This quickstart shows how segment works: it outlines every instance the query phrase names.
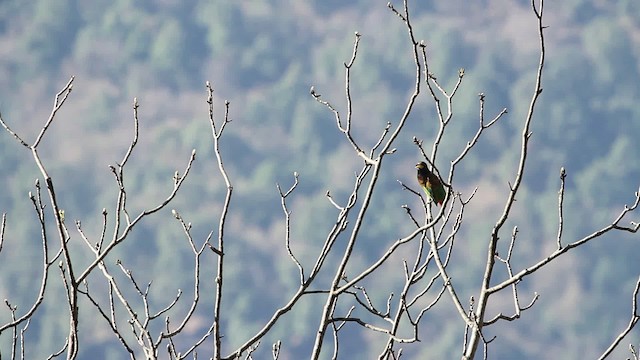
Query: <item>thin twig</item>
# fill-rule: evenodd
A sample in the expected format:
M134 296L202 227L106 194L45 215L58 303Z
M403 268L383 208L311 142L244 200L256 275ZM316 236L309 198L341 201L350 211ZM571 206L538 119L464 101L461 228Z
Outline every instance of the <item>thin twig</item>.
M531 5L536 16L539 39L539 44L540 54L535 83L529 106L522 128L520 158L516 172L516 177L510 190L509 195L506 201L504 210L493 228L487 251L487 259L481 288L476 310L476 324L471 334L471 338L462 359L467 360L474 358L479 344L482 337L482 328L489 297L491 293L490 288L491 279L494 269L496 249L501 230L509 217L524 175L525 166L528 154L529 146L529 141L531 134L530 130L533 117L539 97L542 91L542 78L546 55L543 18L543 0L540 0L539 10L536 9L535 0L531 0Z
M290 188L285 192L283 192L279 184L276 184L279 193L281 198L281 204L283 211L285 215L285 247L289 256L295 264L299 271L300 281L300 285L303 285L305 281L304 274L304 270L301 264L295 256L291 248L290 241L290 234L291 228L290 224L291 218L291 211L288 210L286 203L286 198L295 190L298 185L299 181L297 172L294 172L294 182Z
M223 178L227 189L224 202L218 223L218 241L217 248L220 253L217 266L217 273L215 281L216 285L214 305L213 323L214 351L214 359L221 359L221 340L220 321L222 297L223 293L224 265L224 240L226 220L230 204L233 191L233 186L224 166L220 149L220 140L226 125L230 123L229 112L230 101L225 101L225 110L223 119L220 125L216 125L214 113L214 109L213 88L208 80L206 83L207 93L207 102L209 106L209 119L212 135L214 152L215 154L219 171Z
M629 323L625 329L616 337L612 343L599 358L599 360L602 360L609 356L629 332L633 329L640 319L640 314L638 306L638 295L640 291L640 277L639 277L632 295L632 299L631 314Z

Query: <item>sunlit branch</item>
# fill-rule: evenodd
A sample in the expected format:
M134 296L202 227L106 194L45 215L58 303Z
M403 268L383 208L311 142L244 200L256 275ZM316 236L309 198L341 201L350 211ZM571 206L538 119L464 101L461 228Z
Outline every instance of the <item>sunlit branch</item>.
M640 277L636 283L635 288L632 295L632 302L630 319L629 323L625 329L621 332L611 344L598 359L602 360L609 356L613 351L632 329L633 329L640 319L640 314L638 304L638 296L640 292ZM631 350L634 355L637 355L631 345Z

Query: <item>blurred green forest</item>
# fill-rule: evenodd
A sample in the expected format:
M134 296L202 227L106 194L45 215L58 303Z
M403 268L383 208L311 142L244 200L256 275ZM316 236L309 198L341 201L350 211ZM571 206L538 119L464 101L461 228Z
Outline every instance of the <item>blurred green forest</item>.
M191 175L171 208L143 221L128 240L107 259L113 264L119 258L132 269L143 285L153 279L152 294L157 308L163 308L178 288L191 289L193 265L186 239L169 211L177 208L201 241L216 227L226 190L213 156L204 83L213 82L217 117L223 116L224 100L230 100L230 122L222 139L222 154L234 188L227 233L223 329L226 353L245 341L297 287L298 275L284 248L284 220L275 183L289 187L297 170L301 184L291 199L293 249L309 267L335 219L336 210L324 197L328 189L337 200L345 200L360 161L335 126L334 115L308 95L311 85L344 114L344 62L350 58L355 30L364 35L352 76L354 134L362 145L373 146L387 122L397 123L413 88L414 69L405 26L382 1L343 1L93 0L3 0L0 4L0 110L6 122L31 143L49 115L55 93L74 75L74 89L43 142L43 159L51 174L68 220L81 220L87 235L99 236L102 208L114 209L117 186L107 166L120 161L133 135L133 97L139 99L140 142L124 173L132 214L158 203L171 192L174 171L183 169L193 148L199 153ZM514 264L523 268L555 248L560 166L567 168L568 177L565 204L565 244L609 223L625 205L633 202L640 180L640 1L573 0L546 3L547 58L541 102L535 114L528 169L510 226L518 225L520 236ZM490 229L501 212L519 155L519 132L530 98L538 57L538 41L534 17L527 1L410 1L415 36L426 41L431 70L448 89L456 82L459 67L466 69L462 86L454 102L454 121L441 146L438 165L443 171L477 129L479 92L486 95L489 118L505 107L510 111L480 142L459 170L454 188L468 196L476 185L479 191L467 210L451 272L465 300L476 293L482 275ZM535 290L542 298L516 322L492 326L486 335L498 337L489 347L490 359L589 358L599 355L627 324L633 286L640 272L638 236L618 235L600 239L566 256L520 284L522 301L527 303ZM36 295L41 271L40 232L28 194L40 174L29 153L4 131L0 135L0 212L7 212L7 227L0 259L0 298L27 307ZM419 204L396 180L413 185L418 152L411 140L414 135L430 145L438 129L432 99L424 91L396 145L397 153L386 158L386 168L373 201L375 212L368 220L351 267L356 271L378 257L396 239L412 229L401 206ZM435 359L459 357L463 324L446 298L426 317L420 343L406 345L406 358ZM272 341L283 339L283 359L308 358L324 297L306 301L277 326L255 355L268 359ZM27 331L27 358L41 358L61 348L68 326L58 274L49 279L61 302L46 302ZM105 323L84 316L80 359L120 359L126 356ZM385 272L363 284L381 304L402 285L400 254ZM379 354L380 338L354 330L349 342L342 341L342 352L356 354L351 359L371 359ZM207 329L211 308L198 315L204 319L187 330L184 342L194 341ZM214 262L202 268L208 290L202 302L212 304ZM510 294L495 298L494 310L512 312ZM91 254L74 231L71 245L90 262ZM637 329L619 348L616 359L628 356L627 340L638 343ZM0 354L8 357L7 336L0 336ZM0 318L3 324L11 316L3 305ZM89 304L80 307L90 315Z

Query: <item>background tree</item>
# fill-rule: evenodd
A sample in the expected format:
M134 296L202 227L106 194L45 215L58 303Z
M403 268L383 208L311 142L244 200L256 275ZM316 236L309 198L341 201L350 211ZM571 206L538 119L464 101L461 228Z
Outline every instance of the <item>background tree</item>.
M121 1L98 8L70 2L64 27L46 19L45 5L19 6L9 1L2 4L3 77L3 124L17 134L27 151L18 151L11 136L0 137L6 191L0 199L8 214L2 221L1 290L7 310L0 314L2 352L16 358L23 348L27 358L59 353L71 358L174 357L193 356L298 358L312 356L428 357L477 356L482 344L490 357L594 357L616 344L637 319L638 266L633 252L636 227L627 214L638 205L632 194L639 176L632 134L637 128L632 81L638 74L634 42L633 8L562 5L542 19L542 3L532 4L534 12L519 5L415 4L391 5L392 15L381 5L288 6L287 2L248 7L192 2L184 4ZM443 208L433 208L420 198L413 165L422 158L434 165L451 190ZM79 75L60 91L50 116L44 106L23 107L24 99L43 100L59 86L59 69ZM21 62L30 53L24 46L40 23L61 30L39 32L40 41L61 45ZM203 75L216 79L217 91L237 105L214 108L213 86L207 85L208 119L200 84ZM546 60L545 92L533 76ZM237 29L207 19L236 17ZM134 95L134 137L131 141L131 109L123 107ZM614 85L623 86L624 92L594 92ZM344 35L359 23L355 42ZM348 55L346 83L339 66ZM166 58L174 44L182 50ZM313 83L312 98L302 96ZM618 235L598 241L610 231ZM525 317L516 323L501 320ZM346 99L335 96L347 89Z

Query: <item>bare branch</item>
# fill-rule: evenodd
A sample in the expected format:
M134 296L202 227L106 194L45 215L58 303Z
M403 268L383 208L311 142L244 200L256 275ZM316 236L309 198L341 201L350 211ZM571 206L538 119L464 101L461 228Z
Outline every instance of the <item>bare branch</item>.
M299 271L300 279L300 285L303 285L305 281L304 274L304 270L302 266L291 250L290 241L290 223L291 211L287 210L286 199L288 195L294 191L298 184L298 173L294 171L294 183L284 194L279 184L276 184L279 193L281 198L281 205L283 209L285 216L285 247L289 256L295 264Z
M119 330L117 326L113 304L113 296L111 291L113 287L110 287L110 315L107 314L99 304L95 298L91 294L87 282L84 282L85 288L84 290L80 289L78 290L81 294L85 295L98 312L107 323L114 334L120 343L129 354L131 359L135 359L134 352L125 339Z
M542 78L546 55L543 19L543 0L540 0L539 11L535 6L535 0L532 0L531 4L537 19L537 24L539 39L540 56L536 75L536 79L528 110L522 127L520 160L516 172L516 177L512 186L502 214L493 228L487 251L487 259L475 316L477 320L476 325L473 329L469 343L463 356L463 360L474 359L481 337L481 332L488 300L491 293L490 287L491 279L493 273L495 261L494 257L501 229L510 215L512 207L515 201L517 193L522 181L529 148L530 130L534 112L538 101L539 96L542 91Z
M640 291L640 277L636 283L635 288L632 295L632 299L631 314L629 323L625 329L619 334L609 347L598 359L602 360L609 356L629 332L633 329L640 319L640 314L638 306L638 295Z
M557 248L560 249L562 248L562 243L561 243L563 231L564 222L563 211L563 205L565 189L565 184L566 174L565 169L563 166L560 171L561 186L559 191L558 210L558 223L557 244Z
M61 91L56 94L52 111L47 121L41 130L34 143L31 147L33 149L37 148L45 133L53 121L55 116L57 112L62 106L67 99L72 90L73 81L74 81L73 75L68 82Z
M574 242L570 243L562 248L556 250L545 258L530 266L524 269L498 284L486 289L486 292L490 294L498 291L514 283L531 274L540 268L546 265L556 258L574 248L582 245L594 239L602 237L605 234L614 230L636 233L640 229L640 224L631 222L631 226L623 226L619 225L620 221L624 218L626 214L633 211L638 207L640 200L640 192L636 192L636 198L634 204L631 206L625 206L619 215L611 224L600 229Z
M216 360L221 358L221 341L220 320L221 304L223 292L224 246L224 236L226 220L231 200L233 189L230 179L224 167L222 156L220 150L220 140L223 132L227 124L231 121L229 117L229 101L225 101L225 109L223 121L218 127L215 120L214 112L213 89L209 81L206 82L207 94L207 102L209 106L209 120L212 132L213 146L219 170L224 180L227 189L223 206L218 224L218 243L217 248L220 253L218 260L214 306L213 323L214 349L213 353Z
M468 141L465 147L457 158L452 161L451 168L451 175L449 181L451 183L451 178L453 171L455 167L469 152L475 145L478 141L483 131L487 129L493 125L507 113L507 109L505 108L500 112L487 124L484 123L484 113L485 95L482 93L479 94L480 107L479 122L480 122L479 127L476 133L470 141Z
M24 141L19 135L12 130L11 130L2 117L1 112L0 114L0 123L8 133L12 136L22 145L27 148L31 148L31 146Z
M2 213L2 218L0 226L0 252L2 251L2 247L4 242L4 237L6 225L6 213Z
M41 231L42 251L42 269L40 285L37 296L33 303L23 315L14 319L13 316L11 321L0 326L0 333L10 328L14 328L23 322L29 320L35 313L44 300L46 290L48 281L49 269L52 263L49 259L48 251L48 238L45 223L44 206L42 203L40 186L38 180L36 180L36 193L35 197L30 191L29 196L34 206L38 219ZM3 214L2 227L2 237L3 239L6 218L6 214ZM7 299L4 299L5 303L11 308Z
M375 326L366 322L359 318L349 317L336 317L329 320L330 323L339 322L353 322L368 329L378 332L383 333L387 335L395 341L399 343L412 343L418 341L417 337L409 338L404 338L398 337L393 334L391 334L389 330Z
M119 201L117 207L114 234L114 238L99 254L77 279L77 283L82 282L115 247L125 239L140 220L147 216L157 212L164 208L174 199L191 170L195 157L195 150L193 150L184 171L184 175L178 181L169 195L159 204L152 208L142 211L132 220L128 220L128 214L124 215L127 217L127 224L120 234L117 233L119 225L118 225L121 212L125 213L125 207L120 204L125 203ZM121 185L119 198L122 199L126 198L124 187ZM117 182L121 183L121 179Z

